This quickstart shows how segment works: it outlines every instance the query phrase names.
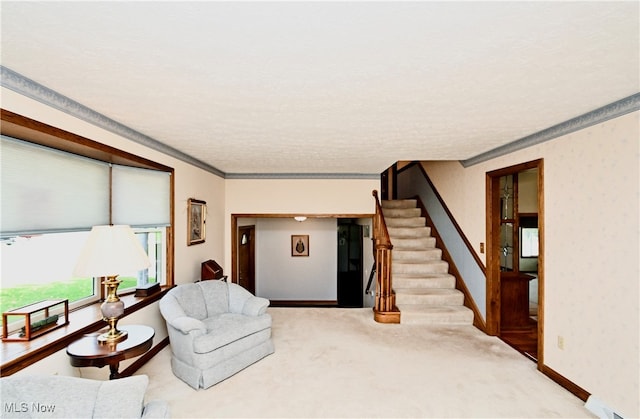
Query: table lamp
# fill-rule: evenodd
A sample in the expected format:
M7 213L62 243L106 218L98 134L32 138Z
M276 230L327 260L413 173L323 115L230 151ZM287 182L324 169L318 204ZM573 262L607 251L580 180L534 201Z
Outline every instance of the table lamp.
M117 322L124 313L124 304L117 295L117 288L122 281L116 278L119 274L136 272L150 266L149 258L139 242L129 225L104 225L93 227L82 251L73 274L78 277L104 277L102 284L107 287L107 296L101 307L102 318L109 324L109 330L105 333L98 336L98 341L102 343L112 343L122 341L126 336L126 331L117 330Z

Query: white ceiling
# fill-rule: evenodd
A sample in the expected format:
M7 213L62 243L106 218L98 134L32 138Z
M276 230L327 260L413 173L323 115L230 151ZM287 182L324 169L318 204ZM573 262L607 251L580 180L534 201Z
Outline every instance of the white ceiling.
M464 160L639 92L639 2L209 2L1 2L2 65L137 131L229 174L258 173L379 173L397 160Z

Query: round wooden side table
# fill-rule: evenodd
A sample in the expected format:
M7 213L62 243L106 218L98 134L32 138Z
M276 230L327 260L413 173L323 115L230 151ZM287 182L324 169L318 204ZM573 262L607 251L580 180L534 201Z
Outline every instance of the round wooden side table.
M112 344L98 342L97 337L101 334L97 332L85 335L68 346L66 351L70 358L71 365L75 367L89 367L91 366L101 368L108 364L110 368L110 375L109 379L116 379L121 377L118 371L120 361L138 356L143 354L151 348L155 333L154 329L148 326L140 325L127 325L125 326L119 326L119 329L126 330L128 334L125 340Z

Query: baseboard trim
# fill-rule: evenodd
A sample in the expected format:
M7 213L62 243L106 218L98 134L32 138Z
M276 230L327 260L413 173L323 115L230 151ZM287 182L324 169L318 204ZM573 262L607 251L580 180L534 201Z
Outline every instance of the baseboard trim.
M270 306L273 307L338 307L338 304L336 300L270 300Z
M560 374L556 371L549 367L543 364L538 366L539 371L564 388L570 392L583 401L586 402L591 394L587 391L579 386Z
M151 348L151 349L141 356L134 362L122 371L120 374L121 377L127 377L131 376L136 373L139 369L149 361L164 348L169 345L169 337L167 336L156 345Z

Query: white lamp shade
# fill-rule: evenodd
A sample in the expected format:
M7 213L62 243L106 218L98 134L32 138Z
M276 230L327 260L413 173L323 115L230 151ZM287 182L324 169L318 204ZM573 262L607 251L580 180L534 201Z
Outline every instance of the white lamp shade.
M74 277L93 277L112 276L136 272L150 266L150 261L145 251L129 225L106 225L102 226L94 226L81 253L74 271Z

